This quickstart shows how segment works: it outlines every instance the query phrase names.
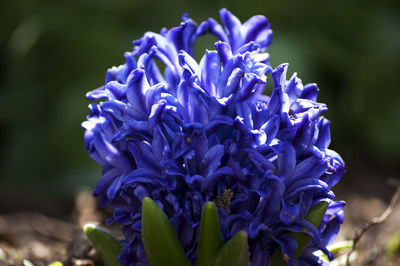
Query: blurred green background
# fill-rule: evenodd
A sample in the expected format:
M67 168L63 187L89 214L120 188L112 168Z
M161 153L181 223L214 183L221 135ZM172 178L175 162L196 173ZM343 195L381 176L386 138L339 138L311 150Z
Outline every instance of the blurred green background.
M83 146L83 131L79 126L88 113L89 101L85 99L86 92L103 85L106 68L124 63L123 52L132 49L131 41L139 38L147 31L158 31L163 27L170 28L179 24L181 15L187 12L197 23L211 17L218 18L218 9L226 7L243 21L257 14L266 15L270 21L275 35L270 50L273 67L284 62L290 62L289 73L297 72L304 83L317 82L321 90L319 100L328 104L329 110L325 115L331 120L332 140L331 147L340 153L346 161L348 172L344 177L343 184L356 187L367 176L395 177L400 169L400 89L398 80L400 76L400 0L365 1L352 0L323 1L319 0L301 1L241 1L211 0L201 1L77 0L61 1L39 0L1 0L0 8L0 212L39 209L46 213L58 215L70 207L77 190L85 186L93 188L100 176L100 167L89 158Z

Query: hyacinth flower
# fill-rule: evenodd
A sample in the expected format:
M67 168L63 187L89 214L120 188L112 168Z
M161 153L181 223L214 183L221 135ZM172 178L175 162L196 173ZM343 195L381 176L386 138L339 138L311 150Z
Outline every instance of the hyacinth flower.
M336 236L343 221L343 202L335 202L331 189L339 180L344 172L344 162L338 154L328 148L330 143L330 123L322 114L328 108L317 100L318 88L316 84L303 84L296 74L289 78L285 75L289 64L283 64L273 68L269 63L269 54L265 52L272 41L272 33L268 20L262 16L254 16L243 24L225 8L220 13L222 24L211 18L198 25L185 14L180 25L169 30L163 28L160 34L149 32L134 43L133 52L125 52L126 63L107 71L105 85L87 94L88 99L97 101L89 106L90 114L83 124L85 145L91 157L102 166L102 176L93 194L99 197L101 207L110 207L114 213L107 222L122 225L124 237L118 260L124 265L149 265L142 239L142 203L145 198L151 198L167 216L191 265L195 263L202 208L206 202L214 202L217 206L222 240L224 244L239 232L247 232L251 265L267 265L277 256L288 265L318 265L326 262L312 254L319 249L331 260L333 255L325 248ZM203 34L212 34L220 40L215 43L215 50L207 51L198 63L193 56L193 45ZM314 205L326 201L327 208L319 225L305 218ZM299 249L296 234L306 235L310 239L305 247ZM273 83L272 95L262 95L267 81Z

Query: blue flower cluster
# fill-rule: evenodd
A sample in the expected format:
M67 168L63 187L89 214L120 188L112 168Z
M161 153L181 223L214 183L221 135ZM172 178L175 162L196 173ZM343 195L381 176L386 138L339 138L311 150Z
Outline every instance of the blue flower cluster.
M208 201L215 201L219 207L222 236L225 241L242 229L248 232L252 265L266 265L280 246L286 264L314 265L319 263L312 251L321 250L331 256L325 247L336 235L343 220L343 202L334 202L331 190L344 172L344 163L338 154L328 148L330 141L329 121L321 115L327 108L325 104L316 102L318 90L316 83L304 85L295 73L288 81L286 77L287 63L273 69L268 62L269 56L265 51L273 38L267 18L255 15L243 24L225 8L220 13L223 26L211 18L198 25L185 14L180 25L169 30L163 29L160 34L149 32L135 42L133 51L125 53L126 64L108 69L104 86L88 93L89 100L103 100L90 105L90 115L82 125L85 130L85 145L91 157L102 166L102 177L93 193L101 198L101 206L113 208L113 215L108 222L122 225L125 238L119 260L125 265L146 265L146 258L141 239L141 202L144 197L151 197L168 216L190 261L194 262L202 205ZM193 57L193 48L197 37L209 32L219 39L215 44L215 50L207 51L198 64ZM322 200L330 203L319 229L304 219L311 206ZM303 232L309 234L312 240L301 257L295 262L296 241L289 232ZM268 77L272 77L274 88L270 96L262 95Z

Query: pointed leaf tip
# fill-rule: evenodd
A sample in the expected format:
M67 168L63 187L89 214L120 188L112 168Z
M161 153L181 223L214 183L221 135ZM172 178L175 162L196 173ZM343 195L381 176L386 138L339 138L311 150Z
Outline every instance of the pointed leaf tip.
M95 229L96 227L96 225L92 224L85 224L83 228L83 229L85 233L86 234L90 233L88 232Z
M325 214L329 204L328 203L327 201L320 201L311 207L307 215L306 215L305 219L311 222L314 226L318 228Z
M150 266L165 266L176 265L189 266L189 263L185 255L184 251L174 230L168 218L152 199L145 197L142 202L142 239L148 261Z
M122 265L117 259L122 247L118 240L102 229L92 224L86 224L83 229L84 232L92 243L95 248L102 258L107 266L120 266Z
M221 237L220 227L218 214L216 206L213 202L206 202L203 206L199 234L199 238L197 250L196 255L196 266L209 266L212 259L218 252L223 245Z
M213 259L210 265L213 266L249 266L250 264L248 245L247 239L248 237L247 233L243 231L240 231L233 236L220 250Z

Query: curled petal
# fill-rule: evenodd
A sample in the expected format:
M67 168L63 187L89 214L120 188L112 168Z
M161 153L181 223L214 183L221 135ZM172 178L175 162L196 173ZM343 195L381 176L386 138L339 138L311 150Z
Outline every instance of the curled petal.
M258 15L260 16L254 16L247 21L242 25L241 31L244 39L244 43L247 43L251 41L257 42L262 48L265 48L271 43L272 39L272 31L269 29L270 25L267 19L263 16Z
M223 65L225 65L227 61L231 58L232 58L232 51L230 46L228 43L220 41L219 41L215 43L215 48L217 49L219 57Z
M203 183L201 190L203 191L207 191L208 190L214 186L220 181L224 178L231 176L232 176L233 172L231 168L229 167L223 167L221 168L220 168L216 171L207 177Z
M218 83L220 72L220 59L217 52L215 51L207 51L206 53L200 62L201 76L201 81L204 87L205 91L207 91L209 95L216 96L217 85Z
M200 32L202 33L209 32L213 34L220 40L224 42L228 42L228 37L222 26L212 18L209 18L208 20L202 23L201 24L199 27L199 34Z
M234 15L224 8L220 10L220 16L223 23L229 39L229 42L231 46L233 51L235 51L242 45L243 41L243 37L241 31L241 23L238 18L237 19Z
M197 36L197 26L195 22L186 16L183 16L183 21L180 26L170 29L165 36L168 41L173 44L177 52L178 51L184 50L187 51L191 56L193 53L193 48L194 42Z
M278 236L275 240L279 245L281 249L281 257L286 264L290 266L294 266L295 264L294 258L294 254L297 248L297 244L296 240L292 237L288 235L280 235L282 236ZM280 252L279 250L275 252Z
M204 174L204 176L207 176L212 173L217 169L220 164L221 159L224 154L224 146L222 145L215 145L217 146L213 146L210 150L209 149L202 160L200 164L200 169L199 167L200 172Z

